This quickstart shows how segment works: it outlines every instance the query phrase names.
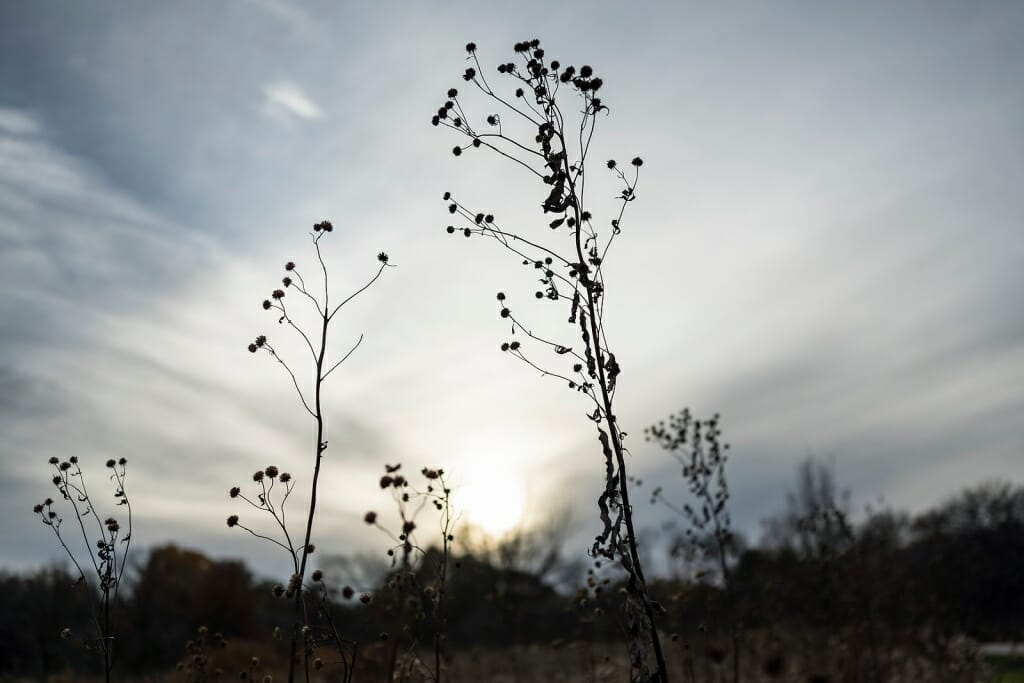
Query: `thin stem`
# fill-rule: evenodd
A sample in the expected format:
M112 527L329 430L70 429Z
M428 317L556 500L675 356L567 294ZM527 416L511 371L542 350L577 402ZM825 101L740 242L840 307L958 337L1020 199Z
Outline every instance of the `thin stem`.
M313 418L317 417L310 407L305 398L294 374L290 368L278 355L270 345L266 342L265 347L274 359L278 361L285 369L292 380L295 389L305 409Z
M386 267L390 264L382 263L376 274L362 287L349 296L336 306L329 316L325 318L325 326L341 308L359 295L373 285L383 272Z
M325 372L322 379L326 379L334 370L348 359L352 355L362 342L364 337L361 333L358 340L346 354L329 369Z

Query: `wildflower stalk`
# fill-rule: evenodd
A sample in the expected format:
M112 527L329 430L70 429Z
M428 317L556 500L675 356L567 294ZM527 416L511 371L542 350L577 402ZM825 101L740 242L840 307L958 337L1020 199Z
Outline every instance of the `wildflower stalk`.
M449 565L454 539L453 531L456 518L453 513L451 488L447 484L444 470L425 467L420 472L426 482L422 489L416 487L400 472L401 464L386 465L384 474L379 481L380 489L391 491L401 525L397 534L379 522L377 513L370 510L363 520L386 534L394 543L387 551L392 568L401 567L388 581L388 588L397 595L397 610L398 633L407 632L412 635L405 644L401 663L398 656L404 644L395 638L389 654L387 680L404 679L414 668L419 669L434 683L442 683L443 671L441 660L447 631L446 594ZM421 514L428 503L437 511L441 541L440 548L435 554L423 548L417 541L416 532L422 525ZM423 603L424 598L429 603L434 622L432 667L418 655L418 624L427 618ZM422 569L427 585L421 588L419 573ZM413 615L412 623L402 624L410 611Z
M127 563L132 537L132 514L130 502L125 491L126 459L108 460L105 466L112 471L110 479L114 482L116 505L127 507L127 529L124 533L120 523L113 517L103 519L88 491L82 469L75 455L64 461L52 456L48 462L55 470L51 482L74 513L84 548L95 575L99 592L99 601L95 598L83 568L84 561L79 560L62 530L63 518L54 508L55 502L51 497L34 506L33 511L39 517L42 524L50 528L79 575L77 584L84 587L97 636L93 639L83 639L82 644L86 650L98 650L103 659L104 680L109 683L115 662L115 612L119 589ZM90 524L96 522L99 537L91 542L86 522ZM68 639L73 635L69 629L64 629L61 636Z
M685 520L691 528L687 533L709 534L714 542L714 556L720 572L728 606L732 649L732 683L740 683L740 626L736 609L734 583L728 563L728 553L733 537L727 503L730 497L726 475L726 466L729 444L721 441L720 417L717 413L710 419L702 421L693 419L688 408L668 417L668 424L662 421L645 429L646 440L655 442L671 455L681 466L681 473L692 496L698 501L699 510L688 504L678 505L666 498L663 487L657 487L651 491L651 503L659 502Z
M449 212L465 222L461 229L449 224L447 233L488 237L542 273L543 290L535 292L535 299L570 303L568 323L573 326L574 343L561 343L533 331L511 312L504 293L498 295L501 317L512 322L512 334L520 333L543 353L553 353L556 360L573 359L572 372L552 368L516 340L503 343L500 348L545 376L561 379L595 404L590 419L595 423L605 462L605 487L597 502L603 527L591 550L593 554L618 560L628 574L627 614L631 639L630 656L634 681L668 680L655 617L662 608L650 599L637 547L623 440L614 409L614 396L620 367L608 344L604 326L604 262L620 228L625 209L634 199L642 159L634 157L630 177L612 160L606 164L621 184L619 208L608 235L601 239L585 202L587 158L599 113L608 110L597 94L604 82L588 67L563 66L557 61L546 62L538 39L515 44L516 60L498 65L498 72L516 82L515 101L495 91L482 73L474 43L465 46L472 65L464 71L463 79L513 116L513 123L534 129L533 144L516 140L496 113L485 116L489 130L477 130L456 88L448 89L446 101L432 119L432 125L449 128L471 140L452 149L457 158L469 149L486 148L515 163L549 186L541 209L557 217L549 223L553 235L570 235L569 252L563 252L541 240L501 227L492 214L473 211L445 192ZM581 99L582 110L578 126L568 118L557 97L560 88L568 89ZM655 659L655 672L649 671L648 655Z
M263 308L279 314L279 324L286 324L298 334L311 354L313 376L311 402L287 361L280 356L264 335L260 335L249 346L250 352L267 352L286 370L304 408L313 420L315 436L309 504L306 514L301 546L293 545L284 517L283 499L279 510L275 509L267 489L258 497L259 505L246 498L256 508L270 513L283 535L284 542L259 534L240 524L236 515L229 516L228 525L240 527L254 535L271 541L289 551L294 571L285 594L294 600L295 619L290 640L288 682L294 683L300 644L303 650L302 665L304 680L310 680L310 658L312 646L310 621L304 595L304 584L309 556L313 551L313 528L318 500L319 480L327 446L323 391L324 384L329 375L350 357L362 341L363 336L337 361L328 367L328 346L329 328L335 316L344 306L373 285L390 265L387 254L381 252L378 256L379 266L375 274L360 288L331 308L328 269L321 250L320 240L334 229L330 222L324 221L313 226L312 240L323 281L323 298L311 292L296 265L292 261L285 265L286 275L282 281L284 287L295 290L314 307L317 317L316 344L292 318L285 303L285 290L275 289L270 298L263 301ZM263 476L277 476L275 467L253 477L262 484ZM231 489L231 497L239 497L239 488ZM285 497L292 491L289 485Z

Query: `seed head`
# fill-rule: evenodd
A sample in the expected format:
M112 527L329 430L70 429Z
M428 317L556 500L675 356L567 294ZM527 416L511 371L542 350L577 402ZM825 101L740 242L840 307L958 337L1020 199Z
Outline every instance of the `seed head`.
M227 525L229 528L234 527L238 524L239 520L238 515L230 515L227 519Z

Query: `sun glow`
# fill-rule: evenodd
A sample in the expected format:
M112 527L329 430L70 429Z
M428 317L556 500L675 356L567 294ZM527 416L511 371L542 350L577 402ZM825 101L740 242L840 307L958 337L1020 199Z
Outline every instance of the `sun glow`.
M454 489L453 502L457 514L461 514L463 520L493 537L501 537L521 523L526 508L526 485L521 473L502 463L482 465L469 471L465 479Z

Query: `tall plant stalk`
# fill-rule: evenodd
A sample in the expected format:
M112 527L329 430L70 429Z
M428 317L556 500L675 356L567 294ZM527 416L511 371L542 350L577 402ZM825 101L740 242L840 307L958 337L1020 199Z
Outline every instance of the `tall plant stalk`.
M569 388L585 395L594 404L589 418L595 423L605 462L605 487L597 502L602 526L591 553L617 560L628 573L626 613L630 637L630 658L634 681L668 681L657 625L659 606L650 598L640 558L628 484L624 439L613 406L620 366L609 346L604 327L605 263L610 247L620 233L625 209L634 199L642 159L634 158L628 175L613 160L606 163L619 186L618 209L604 235L600 234L584 196L587 183L587 159L599 114L608 111L598 94L604 84L588 64L578 68L546 60L539 39L516 43L514 60L498 65L497 72L514 83L513 97L493 89L482 72L475 43L466 45L470 65L462 77L501 112L474 116L455 88L448 89L446 100L431 120L434 125L451 129L470 141L451 150L458 157L473 149L487 149L512 162L545 184L542 212L551 215L548 238L503 228L491 213L474 211L445 192L449 211L462 225L447 225L447 233L489 237L522 260L523 265L540 271L543 289L533 293L536 299L567 303L570 341L538 333L513 313L504 293L498 293L501 317L511 322L513 339L502 344L502 349L543 374L563 380ZM562 107L566 90L580 113ZM571 370L551 367L550 362L567 362ZM514 337L517 333L526 338L530 351Z
M102 657L105 683L110 683L116 659L116 610L119 591L126 568L132 537L133 520L131 504L125 491L127 459L107 459L106 466L111 472L109 479L114 483L116 506L126 506L127 530L113 517L103 518L88 490L78 457L72 456L65 461L52 456L48 461L54 470L51 482L74 515L87 560L81 558L82 552L71 539L75 532L68 533L62 530L64 519L54 507L57 503L49 497L34 506L33 511L44 525L50 527L58 542L78 573L77 585L81 585L86 592L96 636L78 638L85 649L99 653ZM98 590L98 599L94 594L82 565L91 566ZM66 627L61 636L67 640L76 636ZM96 537L87 529L94 521L97 528Z
M270 495L278 468L272 466L255 474L253 478L264 489L254 500L244 499L256 508L271 515L283 534L283 541L259 534L240 524L237 515L229 516L228 525L240 527L254 535L271 541L289 552L294 572L284 593L294 601L294 622L290 639L288 674L288 683L294 683L299 662L298 650L302 647L301 663L304 680L310 680L310 656L313 643L304 585L309 557L314 551L313 532L318 500L320 474L328 445L323 390L327 378L356 351L363 340L363 335L333 364L328 359L328 348L331 323L342 308L374 284L389 265L387 253L378 254L379 269L364 285L332 307L327 266L322 253L320 240L334 229L330 222L324 221L313 226L312 240L323 281L322 297L314 292L307 284L294 261L285 265L284 288L296 291L315 310L317 323L312 337L293 319L285 302L285 289L276 289L263 303L263 309L279 314L278 324L289 326L301 339L309 354L312 372L311 401L291 368L263 334L259 336L248 346L251 353L266 352L286 370L303 407L313 421L315 435L309 504L306 513L301 545L294 546L284 518L284 502L292 491L291 476L279 475L287 487L284 497L276 508ZM240 489L236 487L231 490L231 497L240 496ZM268 477L272 483L269 488L263 483Z
M660 503L680 516L688 525L687 536L698 536L696 542L702 546L706 555L713 555L719 570L727 602L732 653L732 682L740 682L740 624L736 606L735 587L728 561L729 550L735 546L728 504L730 496L726 474L727 452L731 447L721 440L720 416L716 414L709 420L695 420L687 408L678 413L670 415L666 424L664 420L645 429L646 440L656 443L671 455L681 467L681 474L690 493L697 501L696 507L686 503L679 505L667 496L661 485L651 491L651 501ZM706 547L709 542L713 544L713 548Z

